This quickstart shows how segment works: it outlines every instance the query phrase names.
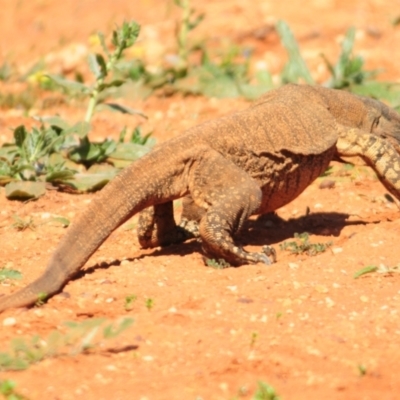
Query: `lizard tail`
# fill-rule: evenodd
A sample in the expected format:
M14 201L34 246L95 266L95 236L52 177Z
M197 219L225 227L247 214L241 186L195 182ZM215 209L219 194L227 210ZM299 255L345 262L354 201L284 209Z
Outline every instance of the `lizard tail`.
M176 179L176 176L182 176L185 165L185 160L176 160L176 155L168 146L154 151L133 163L116 177L95 197L91 203L78 219L70 226L53 254L43 275L22 289L8 296L0 298L0 313L6 309L33 305L39 299L47 298L61 290L71 277L75 275L97 249L115 229L135 214L149 206L179 198L187 191L185 179Z

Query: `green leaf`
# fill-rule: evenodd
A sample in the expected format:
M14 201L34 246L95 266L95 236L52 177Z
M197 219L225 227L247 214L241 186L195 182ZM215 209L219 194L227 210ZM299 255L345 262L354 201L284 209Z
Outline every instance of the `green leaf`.
M279 400L280 398L273 387L267 383L259 380L258 384L258 388L255 394L252 399L253 400Z
M22 147L24 143L27 136L27 132L25 126L21 125L14 129L14 138L15 142L18 147Z
M68 227L70 224L70 220L64 217L54 217L50 220L59 223L64 227Z
M45 182L17 181L19 182L12 182L8 183L5 187L5 194L8 199L24 200L32 198L38 198L45 193L46 186Z
M80 121L71 127L66 130L65 129L64 135L66 136L71 134L75 134L79 136L78 137L82 139L87 137L87 136L90 131L91 127L90 123L89 123L85 121Z
M53 81L58 85L68 91L87 94L90 92L90 88L88 88L85 84L75 81L68 80L58 76L51 74L47 75L45 75Z
M356 279L362 276L363 275L370 273L376 272L378 269L378 267L376 266L368 266L364 268L363 268L356 272L353 276L354 279Z
M93 192L101 189L111 180L117 175L118 171L114 169L108 172L96 174L76 174L73 179L66 181L68 185L80 192Z
M104 77L102 70L98 61L97 54L90 53L88 56L88 64L91 71L94 75L96 79L100 79Z
M153 149L149 146L129 142L125 143L118 143L115 150L109 155L109 159L129 160L130 161L136 160L142 157L146 154Z
M96 59L97 63L100 68L100 71L101 73L98 79L100 78L104 78L108 75L108 71L106 63L104 57L100 54L96 54Z
M46 174L46 180L47 182L51 182L64 181L72 178L76 172L71 170L66 169L66 170L55 171L50 173Z
M108 339L109 338L113 338L117 336L123 331L130 327L133 323L135 319L129 318L124 318L119 325L115 328L114 328L112 324L109 325L104 328L103 333L104 338Z
M100 84L98 89L99 91L103 91L106 89L114 87L118 87L122 86L125 82L125 80L113 80L113 81L105 83Z
M35 117L35 119L37 119L42 123L46 123L51 126L55 126L61 129L62 130L66 130L70 128L70 126L63 118L56 116L51 116L49 117Z
M393 82L388 82L374 81L370 81L364 82L360 85L351 85L350 90L354 93L364 96L387 100L394 108L400 105L400 84Z
M99 38L100 42L104 52L105 52L108 57L110 54L107 47L105 40L105 37L103 33L102 32L98 32L97 34Z
M276 28L281 40L281 41L287 52L289 57L289 61L286 65L282 74L282 78L284 82L296 82L300 79L304 80L307 84L316 84L304 60L301 55L297 42L290 28L286 22L282 20L279 20L276 25Z
M0 282L7 279L19 280L22 279L22 275L20 271L15 270L6 268L1 268L0 271Z
M139 110L128 108L130 107L123 106L119 104L113 103L102 103L95 108L100 109L108 109L108 110L120 112L124 114L137 115L139 115L147 119L148 118L144 113Z

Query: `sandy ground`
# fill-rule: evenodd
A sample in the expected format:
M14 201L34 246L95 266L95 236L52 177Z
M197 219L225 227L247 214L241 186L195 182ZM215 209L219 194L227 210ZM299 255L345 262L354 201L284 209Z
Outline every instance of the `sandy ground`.
M400 299L399 273L373 273L354 280L354 273L371 264L394 269L400 262L397 252L400 235L397 204L387 201L384 189L371 171L363 166L348 169L334 162L332 173L328 178L318 178L297 200L277 211L280 219L251 219L237 240L249 250L259 250L263 244L273 244L277 250L278 262L270 267L255 265L220 270L204 267L198 242L191 242L162 249L142 250L138 244L134 230L123 227L115 231L88 262L83 273L40 308L7 311L0 316L0 351L6 351L12 338L39 335L45 338L54 329L65 330L63 323L101 316L113 321L128 317L134 318L134 324L115 339L101 340L98 346L83 354L50 358L19 372L2 372L0 376L16 381L18 392L30 399L251 399L260 380L269 383L283 399L364 399L399 399L400 329L398 306ZM397 0L343 1L324 0L306 1L301 5L287 0L250 2L239 0L205 1L195 9L205 13L206 19L193 34L199 38L207 38L212 45L228 42L253 47L255 60L266 62L273 73L279 72L285 61L285 54L276 35L266 29L276 20L285 19L296 34L305 58L320 81L327 75L320 54L336 59L344 32L353 24L357 29L356 53L364 55L368 69L385 68L379 78L400 82L400 52L396 51L400 38L400 27L390 24L399 9ZM0 18L0 54L23 73L43 57L50 72L69 72L77 68L85 72L85 53L92 47L88 37L100 29L106 32L125 19L136 19L142 26L142 41L151 49L146 56L150 62L157 62L157 52L174 46L174 27L179 14L171 2L158 0L120 1L58 1L42 0L20 1L2 0ZM37 201L23 204L6 200L0 188L0 266L20 270L23 280L0 284L0 294L11 293L40 275L66 229L47 222L51 215L61 215L73 221L96 194L74 195L50 191ZM246 101L237 99L222 100L175 95L171 97L152 96L144 100L131 98L127 102L149 115L148 121L104 112L95 116L93 138L116 137L125 124L135 126L139 122L161 142L200 122L246 106ZM0 109L0 144L12 138L11 128L21 123L32 124L31 116L55 114L74 120L82 118L85 109L83 104L64 101L45 109L39 105L27 115L19 109ZM292 239L295 232L309 232L311 242L333 242L328 250L318 256L294 255L281 249L279 244ZM19 231L13 228L14 216L33 220L36 229ZM21 83L1 83L2 92L26 90ZM124 308L126 296L137 296L129 311ZM335 181L333 188L321 189L324 179Z

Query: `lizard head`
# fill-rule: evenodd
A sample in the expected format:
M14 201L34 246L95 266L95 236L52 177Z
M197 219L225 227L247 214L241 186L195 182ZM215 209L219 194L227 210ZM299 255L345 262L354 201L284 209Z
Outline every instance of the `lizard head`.
M376 135L388 140L396 149L396 151L400 153L400 114L382 102L370 98L362 97L362 101L364 102L366 108L366 112L363 123L363 128Z

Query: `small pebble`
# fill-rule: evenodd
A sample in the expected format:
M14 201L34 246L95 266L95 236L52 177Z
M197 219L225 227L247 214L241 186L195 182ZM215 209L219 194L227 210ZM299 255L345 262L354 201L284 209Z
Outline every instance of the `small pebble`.
M247 304L251 303L254 301L250 298L249 298L241 297L243 298L240 298L236 301L240 303Z
M16 319L12 317L8 317L3 320L3 326L14 326L16 323Z
M331 189L335 187L335 181L327 179L325 179L319 184L319 188L322 189Z

